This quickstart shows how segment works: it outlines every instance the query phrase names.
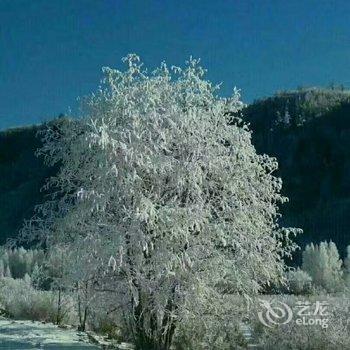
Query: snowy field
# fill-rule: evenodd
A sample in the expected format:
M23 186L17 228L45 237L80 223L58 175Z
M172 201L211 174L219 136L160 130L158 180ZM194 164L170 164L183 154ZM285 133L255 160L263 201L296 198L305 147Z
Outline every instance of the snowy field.
M40 349L60 350L88 349L93 350L101 348L88 343L87 335L70 329L62 329L50 324L43 324L39 322L25 321L16 321L0 318L0 349L28 349Z

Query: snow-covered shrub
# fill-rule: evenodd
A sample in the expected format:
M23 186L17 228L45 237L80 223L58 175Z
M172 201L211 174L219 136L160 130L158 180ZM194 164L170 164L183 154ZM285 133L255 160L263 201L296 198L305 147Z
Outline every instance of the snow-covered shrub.
M94 331L105 335L112 339L123 341L128 338L128 335L124 334L123 335L123 331L117 321L118 319L115 315L115 311L113 305L106 307L108 303L101 305L100 300L96 303L91 303L89 311L89 316L87 322L88 327Z
M211 306L207 304L201 318L193 317L193 312L187 314L179 326L174 346L175 350L204 350L208 349L215 350L233 350L246 349L247 345L247 341L244 337L242 327L246 313L246 303L243 297L238 295L222 296L221 307L221 311L225 310L225 318L220 315L216 316L213 308L218 304Z
M293 294L307 294L311 293L312 289L312 279L310 275L306 272L298 268L297 270L288 271L287 276L287 284L288 282L289 291Z
M262 349L267 350L298 350L302 349L313 350L331 350L350 349L350 326L349 322L350 304L348 297L324 297L316 296L304 298L291 296L286 297L281 297L280 300L287 304L293 309L294 315L292 320L286 324L281 324L277 326L267 327L263 325L257 317L257 312L262 309L258 308L252 311L250 319L253 325L253 331ZM294 320L298 317L296 303L302 301L313 304L317 301L327 302L327 306L326 311L327 315L321 317L325 320L328 327L322 327L320 324L316 325L305 324L299 325Z
M248 126L235 116L242 106L236 89L230 99L218 97L218 87L203 78L205 71L191 58L184 69L174 67L170 69L164 63L152 74L143 69L136 55L129 55L125 60L128 66L126 72L105 68L101 89L85 101L82 118L50 124L43 136L44 145L40 152L50 164L61 164L61 169L48 185L54 188L54 197L39 207L38 214L22 232L24 238L43 240L49 246L59 243L70 246L79 258L79 280L88 311L91 294L94 290L109 290L124 326L139 348L156 348L169 349L182 319L189 312L200 321L209 304L216 317L227 317L221 306L214 307L221 299L223 293L232 292L248 295L259 292L266 283L283 279L285 257L295 248L289 236L296 230L280 228L277 222L279 215L278 205L286 200L280 193L283 182L273 175L278 166L276 159L256 153Z
M30 277L28 276L24 279L20 279L4 278L0 279L0 305L9 315L17 319L23 319L56 322L57 314L57 302L55 294L49 291L42 291L34 289L31 284ZM68 322L70 317L70 313L67 309L65 322Z

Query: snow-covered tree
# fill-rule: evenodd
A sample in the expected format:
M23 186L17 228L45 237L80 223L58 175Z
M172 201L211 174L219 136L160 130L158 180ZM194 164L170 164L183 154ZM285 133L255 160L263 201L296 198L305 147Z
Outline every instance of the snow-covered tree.
M308 273L312 278L314 284L319 287L323 288L328 291L331 292L339 290L342 286L342 260L341 260L336 246L334 242L330 241L331 242L322 242L318 245L311 244L307 245L302 255L303 256L302 269Z
M5 271L5 267L2 259L0 259L0 278L4 277Z
M12 279L12 275L9 267L8 265L5 270L4 277L11 277Z
M22 247L10 249L1 246L0 255L0 259L4 268L4 272L7 265L10 271L13 278L23 278L27 272L30 276L34 267L35 263L41 264L45 253L41 250L31 249L27 250Z
M344 260L344 279L347 287L350 287L350 245L348 245L346 249L347 254L345 259Z
M169 349L179 323L208 312L218 316L225 311L215 306L224 292L248 295L259 292L265 284L282 278L284 267L283 258L295 248L289 236L296 230L280 228L278 222L278 205L286 200L280 193L282 182L273 175L278 166L276 159L257 154L251 142L251 132L239 118L233 117L243 107L236 89L231 98L218 97L218 87L203 79L205 71L191 58L184 69L176 67L168 68L165 63L150 74L141 65L136 55L130 55L124 60L129 67L123 72L108 68L103 69L105 75L99 90L84 102L82 118L69 121L62 120L50 125L43 135L44 146L39 153L45 156L48 163L60 165L60 172L47 184L55 190L52 199L40 206L38 215L29 222L22 233L32 239L42 239L50 246L57 243L71 245L90 260L100 258L104 273L91 282L98 289L111 291L121 319L139 348ZM86 241L99 243L84 250Z
M40 289L41 285L42 285L43 281L46 277L43 273L43 269L40 267L39 267L37 263L35 263L31 274L32 284L34 288L39 289Z

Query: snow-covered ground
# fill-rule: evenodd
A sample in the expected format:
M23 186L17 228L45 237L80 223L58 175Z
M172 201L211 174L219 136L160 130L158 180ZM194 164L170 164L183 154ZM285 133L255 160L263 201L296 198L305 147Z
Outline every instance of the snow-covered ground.
M83 349L96 350L101 348L88 343L88 339L86 334L78 332L72 329L63 329L51 324L43 324L39 322L23 321L16 321L0 318L0 349L13 349L17 350L24 349L28 350L33 349L64 350L74 350Z

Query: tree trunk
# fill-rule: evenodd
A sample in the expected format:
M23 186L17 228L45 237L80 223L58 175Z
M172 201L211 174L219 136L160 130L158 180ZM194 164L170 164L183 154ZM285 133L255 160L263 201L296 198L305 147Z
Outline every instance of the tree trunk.
M78 309L79 325L83 324L82 323L82 319L81 310L81 301L79 291L78 289Z
M61 317L61 309L62 307L61 302L62 304L61 295L61 287L59 287L58 292L58 302L57 307L56 324L58 325L60 324L62 320Z
M82 317L81 310L81 303L80 296L78 293L79 303L78 302L79 317L80 325L78 329L81 331L85 331L86 329L86 324L88 313L88 282L85 282L84 299L84 312Z

